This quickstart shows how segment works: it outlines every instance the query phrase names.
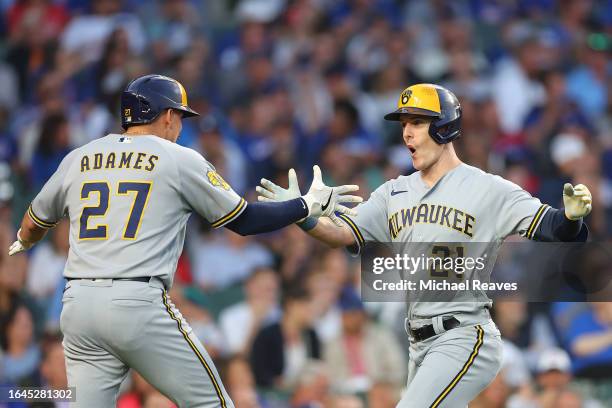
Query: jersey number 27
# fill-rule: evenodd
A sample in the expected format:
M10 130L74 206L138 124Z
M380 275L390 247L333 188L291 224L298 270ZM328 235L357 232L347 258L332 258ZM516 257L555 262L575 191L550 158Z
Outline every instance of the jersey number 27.
M110 196L111 188L108 182L104 181L98 181L96 182L87 182L83 184L80 195L81 200L88 200L92 194L97 194L99 199L97 206L85 206L82 211L79 221L79 239L84 240L103 240L108 239L108 226L105 224L100 224L90 229L88 225L90 218L99 217L104 217L108 210L110 203ZM135 192L130 212L126 221L122 237L123 239L132 240L136 239L143 215L147 205L153 182L131 181L118 182L117 195L122 196Z

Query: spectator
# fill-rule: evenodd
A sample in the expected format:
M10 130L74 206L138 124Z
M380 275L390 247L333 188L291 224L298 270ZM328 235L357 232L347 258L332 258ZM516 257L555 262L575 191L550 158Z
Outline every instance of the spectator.
M536 369L536 381L540 390L537 399L542 408L551 408L560 406L581 399L584 407L589 408L597 408L602 406L598 402L591 399L583 399L578 393L572 392L570 396L567 391L571 391L570 385L572 380L571 367L571 363L569 355L563 349L548 349L541 353Z
M362 400L357 397L349 395L339 395L330 397L329 408L363 408L364 404ZM369 407L376 407L376 405L366 405Z
M20 100L29 102L33 100L34 94L34 84L41 79L42 75L54 67L55 63L54 59L57 47L57 39L70 17L63 6L46 0L40 1L28 0L15 3L8 12L7 17L9 28L9 48L7 60L12 66L18 77Z
M370 408L393 408L397 406L400 396L397 390L397 386L394 384L382 382L373 383L367 394L367 406Z
M224 229L195 237L191 240L190 251L192 259L192 269L195 282L204 290L219 290L226 289L244 280L255 268L268 266L272 264L271 255L265 247L250 237L243 237L228 230ZM227 262L233 259L240 259L240 262Z
M63 61L69 72L76 72L77 68L99 60L102 55L104 44L106 40L116 28L122 27L127 33L130 49L136 54L142 54L146 45L146 39L142 25L135 15L122 11L122 0L94 0L91 5L92 13L76 17L68 25L62 35L61 42L61 50L67 54Z
M525 119L532 108L542 103L545 95L542 85L535 81L542 68L539 58L542 54L542 45L536 33L530 28L520 28L516 31L528 31L514 33L517 38L513 39L513 56L498 63L495 69L495 74L493 78L492 87L495 91L493 96L497 107L497 111L502 113L499 118L501 124L501 128L506 134L515 135L520 132ZM521 103L516 103L516 95L520 95Z
M207 310L199 306L194 302L185 296L183 288L176 283L169 292L168 300L171 305L176 305L176 307L184 316L181 325L190 327L197 338L201 340L203 344L206 344L206 349L211 358L217 358L222 354L224 346L224 339L222 334L215 321Z
M272 122L267 132L269 141L269 151L264 155L262 154L253 164L253 169L251 179L253 184L258 184L261 178L271 179L277 174L283 172L299 163L300 163L297 147L297 139L292 121L288 119L279 119Z
M340 308L342 312L342 331L339 337L325 344L325 360L329 368L333 388L341 393L359 394L368 392L374 383L391 384L395 390L397 399L399 402L399 391L404 384L408 363L399 344L391 332L370 322L360 299L352 289L345 289L340 298Z
M8 127L9 112L5 108L0 108L0 166L3 168L0 171L0 178L4 181L9 178L11 169L11 167L15 168L17 164L16 155L17 157L17 144ZM8 201L4 197L2 201Z
M495 302L494 306L493 315L496 322L504 339L511 342L525 354L528 364L533 363L535 351L554 346L556 341L548 320L545 315L537 311L534 304L530 304L522 299L518 298L517 299L499 300Z
M109 111L114 112L119 109L118 101L121 93L127 84L132 78L134 73L129 70L134 57L129 48L129 41L127 32L120 28L113 31L106 40L101 58L98 64L93 66L95 78L94 84L82 84L87 87L89 92L82 95L85 100L95 95L102 101ZM91 89L92 85L98 89Z
M532 110L527 117L524 125L528 143L536 151L545 147L548 141L564 127L573 124L578 124L584 128L589 126L589 122L576 105L575 100L567 95L567 83L564 73L558 70L551 70L544 74L543 79L546 92L546 101ZM541 166L547 175L554 171L551 169ZM547 154L543 154L543 159L547 158Z
M204 155L210 163L214 165L218 172L221 173L236 192L241 193L246 191L246 185L248 177L244 155L234 141L225 138L221 131L219 121L212 113L201 118L198 123L198 137L190 147Z
M251 368L247 359L240 356L234 356L226 363L224 373L224 383L236 406L249 408L268 407L268 402L262 396L257 394L255 387L255 382Z
M6 85L0 91L0 111L4 116L5 113L17 108L20 102L20 97L18 87L19 86L17 74L12 66L0 60L0 83ZM0 122L4 123L6 122L5 117Z
M5 352L0 371L3 373L6 379L16 384L32 382L37 371L41 358L41 353L39 348L36 344L34 336L34 326L31 312L24 305L20 305L15 308L2 329L2 348Z
M499 392L504 391L505 398L510 397L511 406L519 406L523 403L527 403L535 399L535 391L532 385L533 381L530 370L527 364L526 355L510 341L503 340L503 359L501 372L499 376L502 379L503 385L498 383L492 388L497 388L498 393L489 394L492 398L496 395L502 400ZM513 394L511 398L509 394Z
M177 408L171 402L154 388L139 374L135 371L131 371L131 387L129 391L119 397L117 404L117 408Z
M314 269L309 272L306 283L308 291L312 294L315 317L315 321L314 328L322 342L326 342L335 338L340 334L341 328L341 312L337 302L343 283L336 281L329 269L325 270ZM328 254L327 259L330 258Z
M283 286L288 287L295 283L302 282L313 259L312 254L314 250L315 244L314 240L303 240L303 232L298 228L288 228L272 236L271 235L269 244L277 257L281 259L279 270L281 277ZM287 185L287 173L284 173L282 178L284 185Z
M280 321L262 329L255 338L251 352L250 359L257 385L261 387L280 389L290 389L298 382L302 372L310 361L321 359L321 346L315 331L311 328L313 317L311 295L305 290L301 288L294 288L285 294L283 298L283 315Z
M371 134L365 130L361 124L359 113L354 104L348 100L342 99L336 101L334 105L334 113L330 122L324 133L326 140L343 144L344 149L359 157L367 157L371 154L376 151L380 144L380 142L376 136Z
M511 401L506 404L511 393L509 388L505 380L503 372L495 377L489 386L482 391L470 405L470 408L539 408L534 405L529 405L523 401L518 405L512 405L515 404Z
M143 20L148 22L144 27L148 37L156 65L165 65L189 50L192 43L202 37L202 17L196 7L188 1L184 0L178 0L174 1L167 1L155 4L153 7L142 7Z
M612 368L612 303L591 303L588 308L575 316L562 335L566 345L574 357L573 364L573 371L576 376L586 378L600 379L609 378L608 374Z
M36 384L48 389L57 390L66 390L68 386L65 360L61 334L57 333L46 333L42 340L42 359L40 369L40 384ZM68 408L70 404L66 401L58 401L56 402L35 402L30 404L30 408Z
M51 176L55 172L62 160L71 150L69 134L68 120L62 113L51 114L44 118L41 124L41 132L37 147L33 155L32 177L35 189L39 189Z
M600 46L597 37L606 36L602 33L594 33L585 38L579 52L580 64L568 75L567 82L567 89L568 97L577 103L582 111L587 117L594 118L603 115L608 105L608 94L606 86L606 81L612 73L612 66L609 60L610 45L606 45Z
M27 105L23 110L22 115L13 119L11 124L11 128L15 135L18 146L19 162L22 167L27 170L34 164L33 157L42 134L42 128L45 118L52 116L59 115L64 111L65 105L65 98L63 94L64 80L57 72L50 72L44 74L36 84L36 104L32 105ZM73 127L71 125L70 132L71 145L75 146L79 144L82 140Z
M330 397L329 392L330 377L324 366L320 363L310 363L303 368L301 372L293 394L291 398L290 406L293 408L316 408L326 403Z
M262 328L279 320L281 313L278 305L279 293L279 286L278 275L274 270L267 268L256 268L245 281L244 288L246 299L242 302L229 307L222 311L219 318L221 328L225 341L225 352L229 354L236 354L247 355L254 338Z

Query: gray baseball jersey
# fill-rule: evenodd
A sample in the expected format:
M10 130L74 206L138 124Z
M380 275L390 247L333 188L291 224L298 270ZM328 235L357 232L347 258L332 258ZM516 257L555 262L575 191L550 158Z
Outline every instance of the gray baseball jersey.
M472 253L462 255L476 258L484 254L473 251L488 251L488 256L492 255L507 236L520 234L528 238L532 237L548 207L515 184L502 178L465 164L461 164L446 174L429 189L422 180L420 172L390 180L374 191L369 199L357 207L358 215L354 217L342 217L351 230L359 247L367 242L396 243L407 248L410 243L419 242L435 243L440 242L455 243L470 242L487 244L468 246ZM414 302L409 304L408 318L416 319L456 313L473 313L491 302L483 293L482 301L475 302L469 293L464 292L465 301L458 295L457 302Z
M132 137L110 134L73 151L64 159L56 172L33 201L29 211L31 217L40 227L51 228L60 218L67 216L70 221L70 250L64 276L74 278L122 278L156 276L162 279L167 287L171 286L176 265L184 243L186 221L194 210L205 218L216 228L226 225L240 215L247 205L216 172L213 166L198 153L155 136L140 136Z
M246 204L215 171L214 167L198 153L155 136L126 136L111 134L71 152L34 200L27 213L41 227L49 228L66 215L70 221L70 251L65 271L67 278L83 278L68 281L65 288L60 326L64 336L64 347L69 384L76 387L77 400L74 406L91 408L115 406L119 387L130 367L136 370L151 384L180 406L191 406L233 408L231 401L208 354L168 295L166 289L171 286L178 258L182 250L187 219L195 210L217 228L229 223L241 214ZM148 282L124 279L150 277Z

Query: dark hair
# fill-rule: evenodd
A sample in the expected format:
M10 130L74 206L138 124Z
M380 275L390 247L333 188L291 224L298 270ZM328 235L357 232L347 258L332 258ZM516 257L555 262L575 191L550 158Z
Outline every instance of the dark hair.
M345 99L338 99L334 104L334 111L347 116L351 123L355 125L359 122L359 113L357 109L354 104L350 101Z
M59 130L67 123L67 119L64 113L59 112L57 113L51 113L44 117L41 123L41 134L38 142L37 151L43 155L48 156L53 155L55 148L55 138Z
M18 309L22 308L26 308L32 316L32 313L23 302L23 301L16 296L12 298L11 306L10 304L9 309L0 319L0 346L3 350L7 350L8 346L8 327L12 324L16 317Z
M50 353L54 344L62 344L63 337L60 331L46 331L43 335L40 343L42 352L42 360L46 359Z
M251 273L247 277L245 280L247 283L252 281L259 275L263 273L271 272L275 275L278 275L276 271L273 267L265 266L259 266L254 268L253 268Z
M308 301L310 298L310 294L304 287L300 285L296 285L288 288L284 293L282 300L282 308L284 309L288 303L298 301Z

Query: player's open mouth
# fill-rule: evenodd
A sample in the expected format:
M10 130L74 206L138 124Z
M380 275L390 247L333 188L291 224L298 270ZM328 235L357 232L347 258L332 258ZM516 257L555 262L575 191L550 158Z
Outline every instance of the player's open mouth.
M416 151L415 147L410 145L408 145L408 149L410 150L411 154L414 154Z

